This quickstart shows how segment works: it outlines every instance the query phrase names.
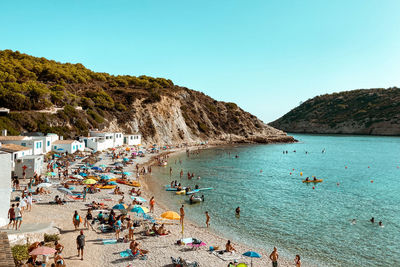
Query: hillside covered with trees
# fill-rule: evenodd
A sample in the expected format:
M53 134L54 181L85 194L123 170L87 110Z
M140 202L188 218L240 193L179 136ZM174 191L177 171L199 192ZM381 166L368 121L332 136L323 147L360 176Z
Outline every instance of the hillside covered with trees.
M395 135L400 135L400 89L395 87L386 89L362 89L318 96L306 101L269 125L288 132L299 133L315 133L348 134Z
M0 106L11 109L10 115L0 117L0 128L8 130L10 134L18 134L24 131L54 132L69 137L80 135L87 135L89 129L120 130L128 133L141 132L146 141L174 143L207 140L222 141L231 140L239 142L260 142L293 141L286 134L265 124L254 116L240 109L236 104L217 101L199 92L175 85L171 80L144 76L115 76L105 73L94 72L79 64L61 63L8 50L0 51Z

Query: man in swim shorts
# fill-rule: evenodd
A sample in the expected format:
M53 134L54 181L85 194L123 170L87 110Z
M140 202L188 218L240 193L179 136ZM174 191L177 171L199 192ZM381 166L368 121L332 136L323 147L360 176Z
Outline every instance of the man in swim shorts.
M76 240L78 253L78 257L81 256L81 260L83 260L83 254L85 243L85 237L83 233L83 230L81 230L79 235L78 236Z
M277 249L275 246L272 253L271 253L269 258L271 259L272 263L272 267L278 267L278 261L279 255L277 251Z

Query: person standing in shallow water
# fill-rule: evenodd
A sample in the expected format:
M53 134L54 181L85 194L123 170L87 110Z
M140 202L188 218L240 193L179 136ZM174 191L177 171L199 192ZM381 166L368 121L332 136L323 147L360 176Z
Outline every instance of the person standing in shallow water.
M274 246L273 251L270 255L269 258L271 259L272 263L272 267L278 267L278 263L279 255L277 251L277 248L275 247Z
M182 205L180 209L180 224L183 225L184 217L185 216L184 205Z
M206 224L207 228L209 228L209 224L210 218L208 211L205 212L206 218Z

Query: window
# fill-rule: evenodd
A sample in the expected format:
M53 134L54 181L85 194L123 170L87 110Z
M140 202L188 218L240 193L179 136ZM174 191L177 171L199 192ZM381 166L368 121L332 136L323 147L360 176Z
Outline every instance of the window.
M50 146L50 141L47 141L47 146Z
M57 149L57 146L54 146L54 149Z
M21 143L22 146L26 147L26 143Z

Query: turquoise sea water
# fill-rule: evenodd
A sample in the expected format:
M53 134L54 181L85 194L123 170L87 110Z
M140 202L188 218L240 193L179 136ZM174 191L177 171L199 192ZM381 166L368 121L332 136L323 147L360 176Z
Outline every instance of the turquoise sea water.
M183 154L170 158L168 166L155 168L155 173L149 182L160 189L156 198L161 198L178 211L180 204L185 203L187 216L203 225L205 220L204 211L209 210L211 217L211 228L234 240L249 244L270 251L275 245L283 255L292 260L297 253L301 255L305 262L319 266L400 266L400 138L390 137L294 135L301 142L293 144L261 145L250 145L203 150L199 155L191 155L189 159ZM215 190L203 192L206 200L203 204L187 205L188 196L177 196L173 193L164 191L160 184L169 184L173 178L193 188L196 183L203 187L214 187ZM325 181L315 185L302 183L302 179L313 175ZM186 174L189 170L202 179L188 180ZM239 219L234 216L234 210L238 205L241 209L241 215ZM383 220L384 227L377 227L378 220ZM180 168L185 172L183 178L179 179ZM369 223L370 217L375 217L376 224ZM173 168L172 179L169 176L169 167ZM355 225L350 224L353 217L358 221ZM290 153L283 154L284 149Z

